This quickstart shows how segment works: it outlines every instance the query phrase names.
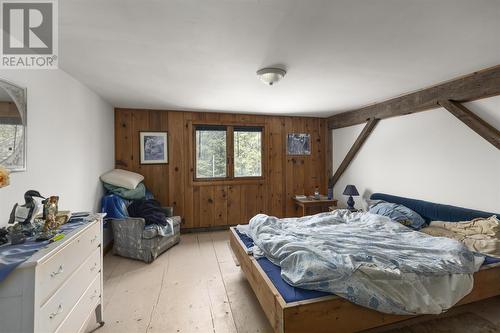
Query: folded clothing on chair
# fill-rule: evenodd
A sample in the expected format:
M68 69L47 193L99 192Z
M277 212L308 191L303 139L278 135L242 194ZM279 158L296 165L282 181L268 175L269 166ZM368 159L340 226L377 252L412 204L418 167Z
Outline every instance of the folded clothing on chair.
M133 201L128 207L128 213L130 217L135 217L144 218L147 225L152 224L156 224L164 226L167 225L166 212L161 206L159 202L153 199L142 199Z

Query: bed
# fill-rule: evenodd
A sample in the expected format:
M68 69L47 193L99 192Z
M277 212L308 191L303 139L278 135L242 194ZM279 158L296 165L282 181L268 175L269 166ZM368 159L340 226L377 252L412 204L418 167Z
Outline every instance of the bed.
M230 239L230 245L245 275L256 295L271 325L275 332L291 333L300 332L354 332L374 328L409 319L415 317L381 313L352 303L345 299L328 293L297 288L290 286L280 278L280 267L273 264L265 258L256 259L247 253L252 244L252 240L244 235L240 234L235 228L231 228ZM378 193L371 195L372 200L381 200L404 205L418 213L428 222L433 220L450 221L450 222L468 220L479 217L488 217L496 214L401 197ZM469 303L495 296L500 294L500 259L487 257L481 269L474 274L474 287L471 293L461 300L458 305Z

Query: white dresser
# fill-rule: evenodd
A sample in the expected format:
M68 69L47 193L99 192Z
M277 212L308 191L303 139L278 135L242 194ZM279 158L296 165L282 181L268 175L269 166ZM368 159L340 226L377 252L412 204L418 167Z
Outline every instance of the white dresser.
M94 221L90 222L66 235L62 240L55 242L34 254L31 258L16 268L4 281L0 282L0 333L24 332L63 333L75 333L84 330L84 325L94 310L98 321L103 325L103 294L102 261L103 252L102 239L102 221L103 215L96 215Z

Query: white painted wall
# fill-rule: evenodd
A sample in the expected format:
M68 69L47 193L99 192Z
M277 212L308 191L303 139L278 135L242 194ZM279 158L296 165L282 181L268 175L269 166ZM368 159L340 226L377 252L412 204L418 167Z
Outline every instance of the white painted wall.
M28 129L27 172L11 173L11 185L0 189L0 226L7 224L10 211L15 202L24 202L23 195L26 190L33 189L38 190L44 195L60 195L60 208L76 211L97 210L102 188L98 178L100 174L112 168L114 164L114 117L113 108L96 94L62 70L0 70L0 77L27 88L28 103Z
M339 181L334 190L335 197L340 199L340 204L345 206L346 198L342 193L347 184L355 184L362 196L366 197L375 192L380 192L493 212L500 212L500 151L474 132L444 109L441 108L411 115L381 120L367 141ZM359 125L333 131L334 171L338 167L363 127ZM467 107L500 130L500 96L467 103ZM356 206L361 207L362 201L358 196Z

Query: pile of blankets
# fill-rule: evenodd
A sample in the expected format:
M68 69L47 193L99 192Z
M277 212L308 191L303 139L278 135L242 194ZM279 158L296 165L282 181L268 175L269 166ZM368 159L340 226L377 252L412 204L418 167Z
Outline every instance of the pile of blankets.
M470 221L454 222L432 221L428 227L421 229L422 232L432 236L441 237L445 237L457 240L466 245L469 250L489 255L490 256L500 258L500 221L495 215L488 218L477 218Z
M143 183L144 177L143 175L130 171L119 169L113 169L100 176L100 178L106 191L127 200L137 200L144 199L146 195L146 188Z
M276 265L281 266L281 276L285 282L295 287L330 292L357 304L386 313L406 315L423 314L438 314L450 308L471 291L473 286L473 273L478 271L484 260L484 256L471 252L462 244L452 239L431 237L423 233L415 231L384 216L368 213L353 213L346 210L337 210L332 213L325 213L299 218L291 218L279 219L275 217L260 214L252 218L248 226L238 226L238 230L253 239L255 245L252 249L254 257L264 256Z
M107 183L103 181L103 185L107 192L118 196L124 199L129 200L140 200L146 198L146 188L143 182L139 183L136 188L130 189L123 187L117 186Z
M167 213L158 201L154 200L153 196L146 188L143 182L144 178L141 174L119 169L114 169L102 175L100 178L107 193L102 200L101 211L107 214L107 218L116 219L139 218L145 219L146 229L151 228L157 229L159 234L164 235L170 235L173 231L173 225L171 219L167 218Z

